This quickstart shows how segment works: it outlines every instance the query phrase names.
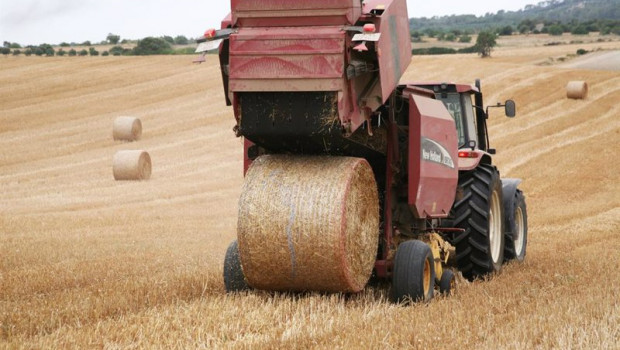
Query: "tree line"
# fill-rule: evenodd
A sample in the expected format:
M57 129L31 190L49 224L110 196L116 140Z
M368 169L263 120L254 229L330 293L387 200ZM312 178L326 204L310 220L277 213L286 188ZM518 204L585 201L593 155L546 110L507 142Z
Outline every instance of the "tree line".
M493 28L489 30L482 30L485 32L492 32L499 36L507 36L515 34L547 34L558 36L567 33L578 35L587 35L593 32L597 32L601 35L620 35L620 20L601 20L580 22L575 20L565 22L546 20L540 20L524 19L516 25L507 25ZM439 41L443 41L467 43L471 42L471 37L479 31L468 29L428 28L424 30L411 30L411 37L413 42L422 42L424 37L435 38Z
M584 24L596 27L596 31L606 34L613 33L620 34L620 3L616 0L552 0L540 2L536 5L529 5L519 11L505 11L501 10L496 13L488 13L483 16L467 15L436 16L431 18L410 18L410 29L421 32L429 30L448 31L456 29L475 32L483 30L494 30L511 26L517 31L524 33L530 32L535 33L536 28L529 25L522 26L523 23L533 22L537 25L543 23L548 26L554 23L560 23L572 27L580 24Z
M0 54L5 55L45 56L49 57L54 56L128 56L159 55L190 54L194 52L194 47L176 48L174 46L178 46L189 45L192 41L186 37L181 35L174 37L169 36L155 37L147 37L137 41L121 40L120 35L109 34L105 40L97 44L87 41L80 43L70 43L62 42L57 47L47 44L22 46L18 43L14 43L5 41L0 49ZM108 50L99 51L96 47L103 45L115 45Z

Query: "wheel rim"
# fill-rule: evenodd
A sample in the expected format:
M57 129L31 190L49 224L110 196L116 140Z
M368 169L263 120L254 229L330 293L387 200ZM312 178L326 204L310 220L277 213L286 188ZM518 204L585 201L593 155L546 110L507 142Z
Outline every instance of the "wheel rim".
M515 230L514 234L516 235L514 238L515 250L516 256L521 256L524 247L525 233L525 226L523 223L523 213L521 208L517 207L515 214Z
M428 298L431 281L431 266L429 260L430 259L425 259L424 271L423 280L424 295L424 299Z
M491 200L491 204L489 214L489 237L491 252L491 256L493 263L497 264L499 260L502 247L501 244L502 243L501 236L502 235L501 228L501 221L499 196L497 191L493 191L493 194Z

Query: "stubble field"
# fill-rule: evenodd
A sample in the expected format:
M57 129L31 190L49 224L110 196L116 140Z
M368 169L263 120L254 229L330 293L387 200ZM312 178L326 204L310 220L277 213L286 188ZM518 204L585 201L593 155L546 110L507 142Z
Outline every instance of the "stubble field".
M389 304L385 287L368 288L359 295L284 295L259 292L226 296L221 278L225 247L235 238L237 202L242 184L242 141L234 137L232 110L224 104L218 61L213 55L201 66L191 65L192 56L70 58L0 57L0 309L0 348L339 348L400 349L469 348L488 349L568 348L620 349L620 133L620 71L577 68L552 63L580 49L620 49L619 41L541 47L502 47L489 60L470 55L415 57L403 81L431 80L469 82L481 77L487 105L511 98L518 103L517 119L502 118L498 110L490 120L491 145L499 150L495 159L504 176L522 178L529 211L529 244L525 263L507 265L502 273L484 281L460 284L454 295L407 307ZM115 182L112 176L112 156L120 149L146 149L153 159L153 177L147 182ZM142 141L126 144L112 141L112 120L121 115L138 116L144 125ZM565 99L565 84L570 80L586 80L590 85L590 96L584 101Z

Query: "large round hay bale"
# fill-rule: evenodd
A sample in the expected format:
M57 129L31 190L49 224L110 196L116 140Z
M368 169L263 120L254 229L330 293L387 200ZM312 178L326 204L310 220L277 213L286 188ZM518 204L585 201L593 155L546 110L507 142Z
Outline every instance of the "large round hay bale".
M135 141L139 140L142 134L142 124L139 118L133 117L122 116L115 119L113 127L113 136L114 140L129 141Z
M290 291L358 292L364 288L372 271L377 252L379 232L379 210L377 188L372 169L365 159L358 158L336 157L302 157L267 155L255 160L247 173L239 202L238 241L242 268L248 282L254 288L267 290Z
M150 155L146 151L140 150L124 150L116 153L113 160L113 172L115 180L148 180L151 175L151 167L152 167Z
M583 81L570 81L567 85L567 98L572 99L583 99L587 98L588 90L588 86L587 82Z

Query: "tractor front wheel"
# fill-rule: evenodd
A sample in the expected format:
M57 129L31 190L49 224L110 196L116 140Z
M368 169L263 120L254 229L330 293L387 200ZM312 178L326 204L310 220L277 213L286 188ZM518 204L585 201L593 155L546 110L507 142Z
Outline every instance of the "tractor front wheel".
M524 195L520 190L517 190L514 197L513 207L514 211L508 214L507 222L506 247L504 252L506 260L512 260L514 259L520 262L524 261L526 253L527 237L527 213Z
M440 293L446 295L450 295L454 286L456 282L454 272L448 269L444 269L439 284Z
M392 279L392 301L399 303L407 303L411 301L430 301L433 297L435 282L434 260L432 252L430 248L426 243L416 240L412 240L401 243L398 247L394 260L394 267Z

